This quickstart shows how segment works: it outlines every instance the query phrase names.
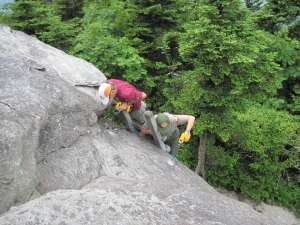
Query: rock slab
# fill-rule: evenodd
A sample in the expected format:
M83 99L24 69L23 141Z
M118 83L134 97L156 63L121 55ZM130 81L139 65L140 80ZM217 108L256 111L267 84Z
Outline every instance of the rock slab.
M97 86L107 78L90 63L69 55L19 31L15 31L4 25L0 25L0 197L0 225L61 224L79 225L92 224L223 224L233 225L237 224L250 225L256 224L267 225L275 225L275 221L257 212L248 205L226 197L218 193L200 177L179 162L175 163L170 155L152 144L148 138L134 134L103 118L105 111L97 94Z

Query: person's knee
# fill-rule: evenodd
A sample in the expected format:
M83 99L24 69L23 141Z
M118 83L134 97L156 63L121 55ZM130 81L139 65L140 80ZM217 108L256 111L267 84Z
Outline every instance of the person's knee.
M143 115L139 109L138 111L137 111L130 113L131 118L136 120L140 122L140 123L144 123L146 120L145 115L144 117L144 113Z

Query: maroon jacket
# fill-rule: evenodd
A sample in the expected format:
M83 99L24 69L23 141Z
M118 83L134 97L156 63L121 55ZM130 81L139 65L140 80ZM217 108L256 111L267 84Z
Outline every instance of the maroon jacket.
M143 93L139 91L132 85L124 81L115 79L110 79L107 81L113 83L118 90L117 95L120 99L120 101L125 102L134 101L132 100L140 99L142 100ZM134 103L133 107L133 111L139 110L141 106L141 101L137 101L139 102Z

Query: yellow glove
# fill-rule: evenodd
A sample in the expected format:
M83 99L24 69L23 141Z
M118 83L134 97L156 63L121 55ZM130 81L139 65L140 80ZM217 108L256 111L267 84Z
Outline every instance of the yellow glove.
M131 106L129 104L126 109L126 111L128 114L131 110ZM116 107L120 108L122 106L122 102L117 102L116 105Z
M188 142L190 139L191 135L189 132L187 135L188 135L186 139L186 137L186 133L184 133L186 132L182 133L179 139L179 144L182 144L184 142Z
M123 102L117 102L116 105L116 107L119 107L117 108L121 107L122 103Z

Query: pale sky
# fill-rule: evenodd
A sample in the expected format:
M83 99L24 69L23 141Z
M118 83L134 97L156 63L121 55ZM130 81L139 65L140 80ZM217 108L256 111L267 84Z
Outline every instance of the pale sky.
M9 2L13 2L13 0L0 0L0 3L1 5Z

